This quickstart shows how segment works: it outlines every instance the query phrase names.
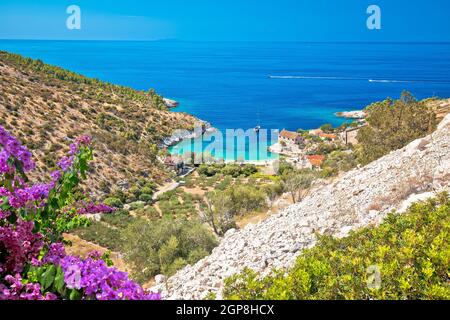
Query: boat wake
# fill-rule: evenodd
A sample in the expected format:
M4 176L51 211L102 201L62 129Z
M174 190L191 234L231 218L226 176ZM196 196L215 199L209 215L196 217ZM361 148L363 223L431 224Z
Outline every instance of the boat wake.
M322 76L298 76L276 75L270 75L269 78L272 79L293 79L316 80L336 80L340 81L344 80L349 81L367 81L371 83L450 83L450 80L435 80L431 79L409 80L382 79L370 79L366 78L348 77L344 77Z
M319 76L272 76L272 75L268 77L272 79L306 79L325 80L363 80L359 78L335 77L331 77Z
M422 82L420 81L401 80L382 80L372 79L367 80L370 82L377 83L407 83Z

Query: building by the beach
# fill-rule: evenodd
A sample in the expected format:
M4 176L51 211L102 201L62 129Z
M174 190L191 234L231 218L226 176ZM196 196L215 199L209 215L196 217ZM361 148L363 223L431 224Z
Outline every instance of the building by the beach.
M284 129L280 132L279 137L279 141L282 142L283 142L288 145L290 144L294 144L299 145L303 143L303 139L302 137L299 133L290 131Z

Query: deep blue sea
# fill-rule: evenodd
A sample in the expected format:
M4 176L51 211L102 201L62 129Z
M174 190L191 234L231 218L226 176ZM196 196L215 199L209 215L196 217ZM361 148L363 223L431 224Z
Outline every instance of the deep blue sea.
M176 110L190 113L209 122L218 129L235 128L249 129L258 124L267 129L287 129L291 130L315 128L325 123L340 124L345 120L333 116L335 112L360 109L373 102L389 97L398 98L402 90L409 90L419 99L433 96L450 97L450 43L306 43L284 42L203 42L164 41L146 42L70 41L16 41L0 40L0 49L17 53L103 80L144 90L152 88L167 98L178 100L181 104Z

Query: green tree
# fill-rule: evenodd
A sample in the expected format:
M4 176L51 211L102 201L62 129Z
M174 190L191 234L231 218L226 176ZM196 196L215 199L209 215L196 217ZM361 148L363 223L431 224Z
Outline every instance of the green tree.
M171 275L188 263L194 263L208 254L217 244L215 237L209 230L196 219L189 220L181 219L164 218L156 221L149 221L142 219L137 219L122 231L123 252L125 252L125 260L131 269L131 274L133 278L142 283L148 281L151 277L160 273Z
M179 248L179 242L176 237L172 235L160 248L158 252L159 259L159 263L161 267L162 273L169 274L173 271L176 271L171 268L172 263L176 260L173 258L178 256ZM179 260L176 265L181 265ZM184 263L183 267L186 264Z
M335 175L342 171L344 172L348 171L357 166L357 160L355 155L353 152L339 151L332 151L327 157L322 166L323 170L322 172L322 176L326 177Z
M237 227L233 219L232 210L233 207L231 198L223 191L214 191L206 194L204 202L202 203L201 210L204 219L210 226L213 230L215 234L219 236L223 236L227 230Z
M229 164L231 165L227 165L221 170L222 174L236 178L242 174L241 168L239 165L235 164Z
M260 211L266 207L266 195L264 191L257 188L251 185L238 185L230 187L225 191L225 195L231 199L231 213L234 215L243 215L250 212L255 211Z
M283 185L284 190L290 194L293 202L295 203L301 201L306 196L309 189L311 185L315 178L315 174L310 170L302 170L300 171L292 170L284 173L281 177Z
M383 156L391 151L399 149L405 146L412 141L432 132L436 126L436 117L434 113L426 103L422 101L417 101L410 93L405 91L398 100L387 99L381 102L374 103L367 108L368 117L367 118L368 125L359 130L357 137L359 144L357 148L358 159L360 163L366 164Z
M327 133L331 133L334 132L333 126L330 124L325 124L320 127L320 128L323 132Z
M283 184L280 182L274 182L276 183L266 185L264 186L264 190L268 198L270 203L270 207L272 207L274 202L283 192Z

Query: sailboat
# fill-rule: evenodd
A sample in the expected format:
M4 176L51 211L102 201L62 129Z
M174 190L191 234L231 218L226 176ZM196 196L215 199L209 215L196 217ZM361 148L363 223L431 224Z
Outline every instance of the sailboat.
M257 126L255 126L254 130L257 134L259 132L261 128L260 123L260 115L258 111L257 122Z

